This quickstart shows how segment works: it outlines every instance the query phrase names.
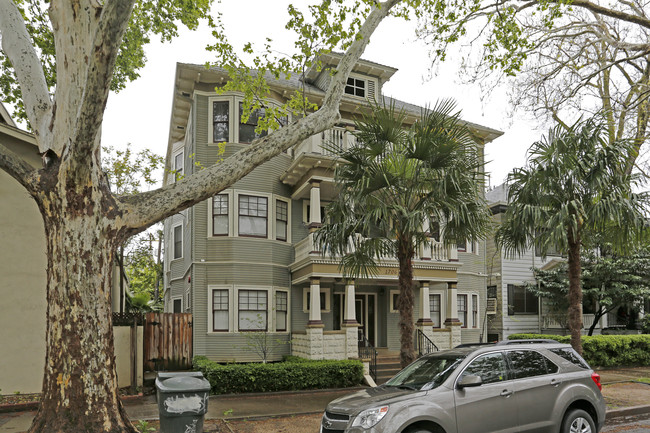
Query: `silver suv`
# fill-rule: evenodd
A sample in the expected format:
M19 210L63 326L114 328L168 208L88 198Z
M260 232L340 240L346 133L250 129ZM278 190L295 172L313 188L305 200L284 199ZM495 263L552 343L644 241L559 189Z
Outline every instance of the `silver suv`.
M597 433L603 426L605 419L605 405L601 392L600 378L569 345L528 340L515 340L489 345L460 347L423 356L401 371L384 385L364 390L335 400L328 404L321 423L321 433L366 432L399 433L469 433L508 432Z

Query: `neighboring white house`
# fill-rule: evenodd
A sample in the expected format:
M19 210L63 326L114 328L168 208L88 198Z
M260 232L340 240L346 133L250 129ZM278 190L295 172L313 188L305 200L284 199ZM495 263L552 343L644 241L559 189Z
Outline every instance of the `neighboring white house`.
M555 316L547 312L544 302L523 288L524 283L534 281L533 268L547 269L559 261L565 260L559 252L548 251L547 257L541 257L539 253L531 249L516 257L509 257L496 248L494 237L489 237L487 241L487 251L488 341L502 340L515 333L539 333L562 334L568 332L563 316ZM507 184L502 184L488 191L486 195L496 226L501 223L507 208ZM583 327L588 330L594 319L594 314L583 313ZM607 317L603 317L597 326L596 332L607 326Z

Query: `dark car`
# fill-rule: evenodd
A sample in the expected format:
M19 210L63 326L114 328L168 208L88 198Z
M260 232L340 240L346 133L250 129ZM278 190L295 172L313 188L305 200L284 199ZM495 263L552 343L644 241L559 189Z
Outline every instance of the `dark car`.
M600 378L569 345L519 340L491 345L462 347L433 353L419 358L383 385L357 392L333 401L328 405L321 424L321 433L366 432L399 433L475 433L502 432L597 433L603 426L605 419L605 405L601 392Z

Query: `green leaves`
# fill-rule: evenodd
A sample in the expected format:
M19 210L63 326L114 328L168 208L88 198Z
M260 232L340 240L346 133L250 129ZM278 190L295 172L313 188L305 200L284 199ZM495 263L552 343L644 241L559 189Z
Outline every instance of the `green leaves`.
M355 133L357 145L349 149L339 149L332 145L330 150L342 160L336 171L335 177L340 194L327 210L329 220L317 233L317 239L325 251L341 256L344 273L349 276L372 276L378 258L388 255L396 255L400 261L410 259L410 253L397 247L400 239L410 245L406 250L413 251L428 240L423 223L429 220L444 222L441 238L448 244L467 239L471 241L480 239L488 228L489 216L481 192L482 168L476 147L451 101L442 101L430 109L424 110L419 120L409 128L405 125L405 116L393 106L372 105L372 110L357 123Z

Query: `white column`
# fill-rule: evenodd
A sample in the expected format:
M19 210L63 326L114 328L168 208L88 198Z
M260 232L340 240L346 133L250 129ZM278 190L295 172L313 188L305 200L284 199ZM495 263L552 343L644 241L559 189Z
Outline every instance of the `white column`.
M457 306L457 283L453 282L448 283L447 297L447 301L446 316L445 325L456 324L460 325L460 322L458 318Z
M310 222L309 226L310 230L314 230L321 226L322 223L321 218L321 214L320 207L321 209L320 190L320 181L316 180L311 180L310 199Z
M347 325L354 324L359 324L356 318L355 297L355 284L354 279L350 279L346 281L345 291L345 295L344 318L343 323Z
M431 242L430 235L430 217L425 217L423 224L423 231L426 235L428 240L422 246L422 254L421 258L424 260L431 260L432 256Z
M317 278L312 278L310 285L310 305L308 326L315 326L320 327L323 323L321 319L320 287L320 280Z
M422 281L420 289L420 313L416 324L428 325L433 325L430 315L430 307L429 302L430 286L429 281Z

